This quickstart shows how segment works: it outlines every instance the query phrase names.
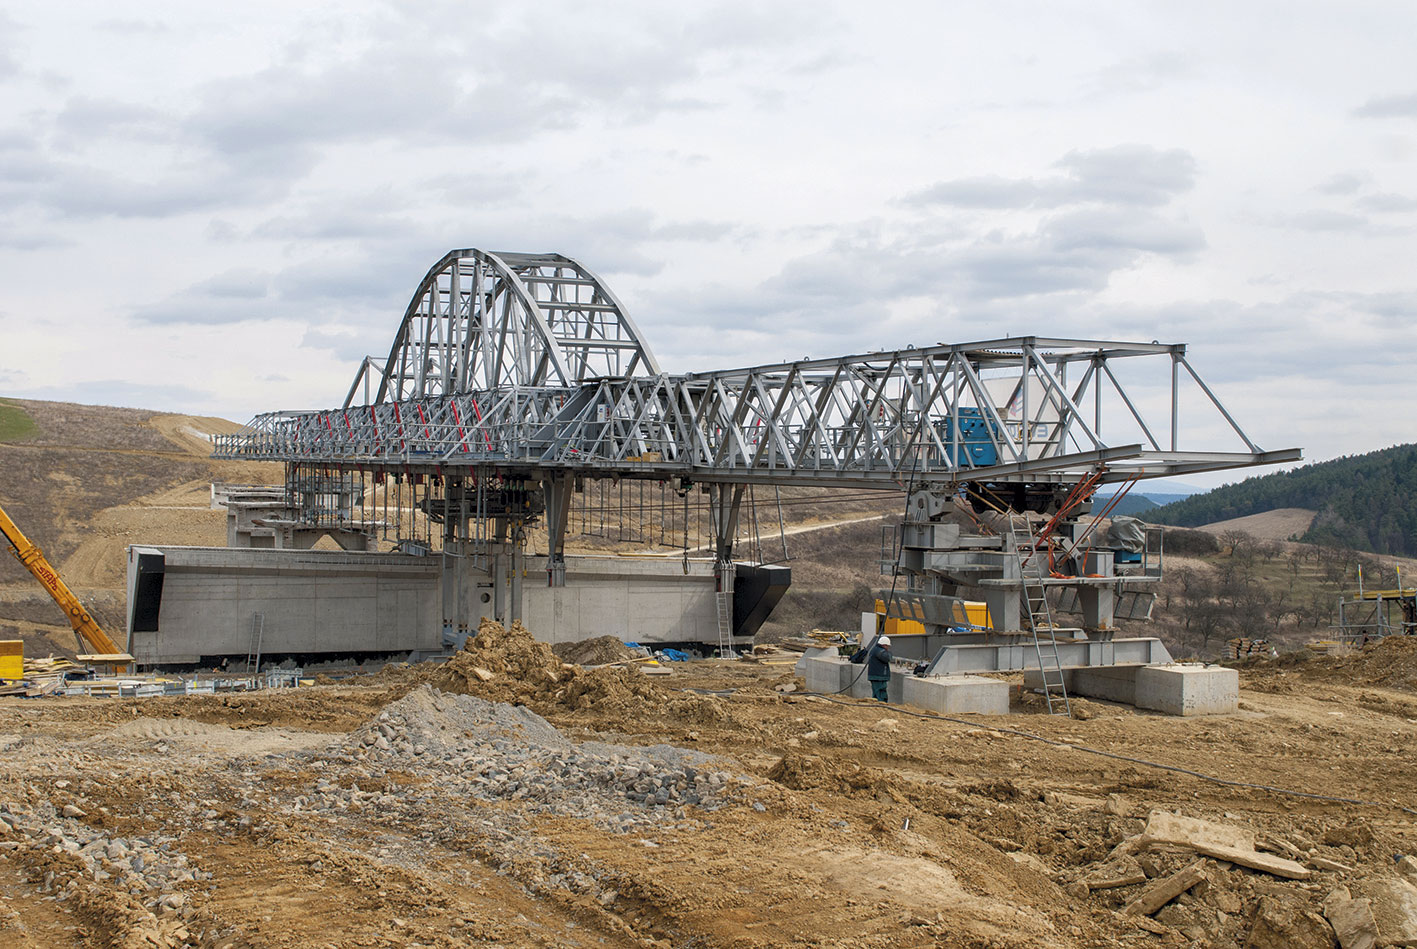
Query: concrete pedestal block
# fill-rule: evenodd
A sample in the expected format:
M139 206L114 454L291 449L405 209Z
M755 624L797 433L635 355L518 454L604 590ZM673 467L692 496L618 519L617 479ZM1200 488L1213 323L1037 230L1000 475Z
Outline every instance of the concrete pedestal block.
M872 698L870 684L865 675L865 665L850 663L847 658L838 656L821 656L800 661L804 669L802 674L808 691L862 698Z
M866 675L866 664L851 664L847 662L849 670L847 679L851 684L850 690L846 694L854 698L869 699L873 698L873 694L871 684Z
M1238 674L1237 670L1216 666L1190 665L1146 666L1137 672L1135 694L1137 707L1155 710L1174 715L1189 716L1232 713L1238 710Z
M945 714L972 714L1005 715L1009 712L1008 682L972 675L922 677L910 675L902 678L903 700L905 704Z
M846 676L847 671L854 668L844 659L838 656L805 657L800 663L807 691L829 694L840 693L850 680Z
M904 702L904 682L911 677L909 670L893 667L887 689L888 703L899 704Z

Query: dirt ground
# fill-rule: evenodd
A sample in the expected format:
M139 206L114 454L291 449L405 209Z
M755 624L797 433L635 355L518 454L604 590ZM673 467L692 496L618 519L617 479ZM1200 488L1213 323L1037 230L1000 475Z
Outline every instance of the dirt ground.
M0 874L0 940L11 946L654 946L658 947L921 946L1331 945L1320 903L1338 885L1361 888L1394 876L1394 857L1417 850L1417 697L1406 678L1375 684L1388 668L1417 666L1417 646L1293 667L1270 662L1245 669L1238 714L1183 720L1080 699L1074 720L1041 714L1035 697L1015 690L1013 715L952 720L862 701L804 695L789 666L716 661L675 664L669 677L569 666L517 630L497 630L479 647L450 661L292 691L191 698L10 700L0 703L0 820ZM1083 887L1156 808L1251 830L1264 850L1300 861L1312 875L1297 881L1206 859L1204 880L1151 917L1121 911L1142 889L1196 860L1195 854L1154 848L1136 857L1146 880L1106 890ZM716 788L715 805L672 791L667 804L604 796L584 775L641 752L680 762L679 788ZM457 702L555 726L538 733L558 750L538 766L490 764L485 754L515 755L526 741L513 729L487 732L452 717ZM1355 804L1217 783L1185 772L1370 803ZM443 709L440 717L395 730L410 702ZM575 787L577 810L553 803ZM511 699L524 709L493 705L477 697ZM429 683L473 698L429 692Z
M1072 719L1049 717L1016 680L1011 716L951 720L867 702L805 694L790 665L711 661L672 664L669 676L566 665L621 658L611 642L557 655L516 629L488 630L453 660L282 692L187 698L0 700L0 946L403 947L407 946L814 947L1331 946L1321 903L1339 885L1359 893L1397 878L1394 858L1417 850L1417 649L1396 641L1354 657L1293 658L1244 666L1236 715L1182 720L1079 699ZM221 420L25 401L39 433L0 447L0 500L48 551L101 622L121 629L123 545L133 542L223 544L225 513L209 509L208 482L278 482L280 467L210 461L205 435L234 427ZM1156 809L1253 831L1262 850L1304 864L1308 879L1287 879L1206 858L1202 881L1151 915L1122 911L1139 893L1197 861L1196 853L1162 847L1116 857ZM824 600L784 604L781 622L797 634L817 615L860 610L858 587L878 583L879 522L863 521L787 537L800 587ZM0 565L0 638L20 634L30 655L74 649L49 600L15 564ZM894 505L866 497L831 506L830 515L853 521ZM814 497L783 492L789 521L815 522ZM1144 879L1100 887L1121 861Z

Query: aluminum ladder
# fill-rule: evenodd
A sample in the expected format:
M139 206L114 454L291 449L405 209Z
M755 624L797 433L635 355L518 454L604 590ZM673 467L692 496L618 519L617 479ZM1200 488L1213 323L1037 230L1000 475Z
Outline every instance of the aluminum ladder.
M718 650L720 658L729 659L738 658L733 648L732 629L733 593L726 591L717 591L715 595L717 615L718 639Z
M1072 716L1057 645L1056 632L1044 582L1045 568L1041 562L1029 563L1030 559L1036 560L1041 539L1035 537L1026 516L1015 513L1009 513L1010 536L1024 594L1025 607L1039 669L1048 714ZM1025 545L1029 553L1025 557Z
M252 636L251 645L248 655L246 666L246 673L258 673L259 671L264 628L264 613L253 613L252 622Z

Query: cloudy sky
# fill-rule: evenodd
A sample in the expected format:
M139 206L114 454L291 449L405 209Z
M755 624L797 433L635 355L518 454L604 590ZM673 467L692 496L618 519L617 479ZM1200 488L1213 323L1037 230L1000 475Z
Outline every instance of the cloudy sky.
M1417 77L1411 54L1417 11L1411 3L663 3L144 3L15 1L0 8L0 393L245 418L261 410L338 405L362 355L385 353L409 295L427 267L451 247L563 252L581 259L614 286L671 372L1024 333L1190 343L1192 360L1263 448L1301 447L1314 460L1417 440L1412 410L1417 390Z

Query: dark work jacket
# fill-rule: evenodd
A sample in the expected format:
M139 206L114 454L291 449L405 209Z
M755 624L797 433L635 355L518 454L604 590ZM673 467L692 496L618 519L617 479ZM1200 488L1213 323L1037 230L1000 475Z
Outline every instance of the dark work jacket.
M867 679L889 679L891 654L888 647L883 647L878 643L872 646L867 657Z

